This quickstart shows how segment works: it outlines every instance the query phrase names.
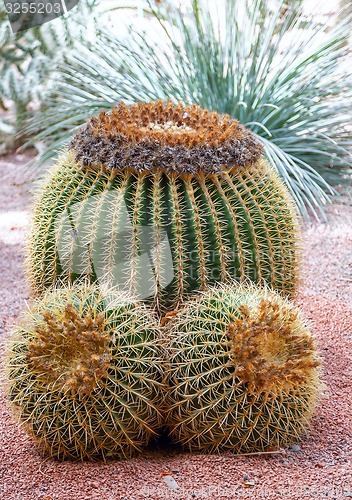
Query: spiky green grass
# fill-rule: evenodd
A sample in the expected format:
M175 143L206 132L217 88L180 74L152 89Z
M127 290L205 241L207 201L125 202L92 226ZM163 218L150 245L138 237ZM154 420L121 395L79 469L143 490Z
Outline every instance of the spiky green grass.
M264 451L288 445L306 431L315 406L319 391L319 360L314 340L295 306L269 290L248 286L231 285L211 289L186 305L165 327L169 330L169 364L168 422L172 438L191 451L216 452L228 450L235 453Z
M33 304L16 329L7 345L6 366L7 395L15 413L27 432L34 438L40 449L59 459L89 460L128 457L143 449L153 436L157 436L161 423L160 407L164 395L162 353L156 318L146 307L128 302L128 298L108 291L103 293L96 287L81 286L75 289L62 289L47 293L43 299Z
M338 22L329 18L329 26L313 19L303 18L294 4L287 12L286 0L279 0L273 5L265 0L256 0L215 2L211 0L194 0L184 5L182 12L174 2L163 1L158 7L151 1L149 15L159 23L158 40L154 40L150 34L156 32L155 23L145 34L132 27L128 39L124 40L103 28L98 31L95 43L85 43L69 55L60 70L57 85L48 100L46 110L29 124L27 134L35 134L34 141L43 140L50 144L41 158L43 162L52 156L92 114L102 109L109 109L118 101L132 102L172 98L175 102L196 103L205 108L229 114L258 134L265 149L268 160L276 168L287 184L301 213L306 216L309 208L319 215L328 196L329 187L324 179L336 181L341 168L351 166L351 80L349 60L350 36L350 22L347 15Z

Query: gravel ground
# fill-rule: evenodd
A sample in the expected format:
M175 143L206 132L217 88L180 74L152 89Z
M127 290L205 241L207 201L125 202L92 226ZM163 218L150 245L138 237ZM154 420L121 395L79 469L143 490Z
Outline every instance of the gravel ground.
M346 196L338 199L329 209L331 216L328 224L314 224L304 229L303 246L303 275L300 293L297 300L317 337L324 361L324 380L326 388L310 432L297 444L281 453L246 456L188 454L169 446L167 442L145 452L142 456L125 462L95 463L60 463L40 455L31 441L13 420L2 391L0 397L0 499L17 500L145 499L192 498L225 499L250 498L291 499L312 498L320 500L326 498L343 499L352 496L352 420L351 416L352 340L352 199ZM19 156L0 159L0 176L3 180L0 192L0 339L6 339L19 313L24 309L28 293L23 274L23 240L28 223L29 197L26 185L21 185L14 173L17 165L23 163L24 157Z

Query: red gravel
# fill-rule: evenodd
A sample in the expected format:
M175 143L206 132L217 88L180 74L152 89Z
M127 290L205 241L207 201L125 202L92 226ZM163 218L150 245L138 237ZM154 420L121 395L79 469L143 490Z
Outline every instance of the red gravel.
M13 500L60 500L165 499L169 498L190 499L196 498L219 499L251 498L290 499L312 498L320 500L327 498L344 499L352 496L352 398L351 394L352 362L352 215L351 199L346 197L329 209L333 216L328 224L315 224L304 231L304 276L298 301L318 338L324 362L324 378L327 388L309 434L297 445L281 454L251 456L211 455L190 455L165 444L156 449L150 449L141 456L125 462L95 463L62 463L40 456L32 441L23 433L13 419L1 391L0 406L0 499ZM0 192L0 335L2 340L9 334L12 324L23 309L28 292L23 275L23 235L26 224L24 210L28 210L28 196L25 186L14 185L10 178L4 179ZM13 168L24 159L9 157L0 161L0 175L2 179L9 167ZM9 211L22 213L13 215L9 223L4 214Z

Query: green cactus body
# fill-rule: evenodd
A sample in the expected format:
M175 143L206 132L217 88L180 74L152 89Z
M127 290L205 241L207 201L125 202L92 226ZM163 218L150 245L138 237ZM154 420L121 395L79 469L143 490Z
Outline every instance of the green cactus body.
M146 306L126 302L126 298L109 292L103 293L94 286L48 292L41 300L36 302L14 333L7 346L6 375L8 397L21 423L42 449L58 459L90 460L128 457L143 449L161 427L160 407L165 393L161 345L154 315Z
M252 286L224 286L210 290L185 306L167 327L169 331L169 363L168 422L172 438L192 451L212 452L229 451L236 453L265 451L288 445L306 431L317 400L320 388L319 377L320 363L313 338L294 306L275 293Z
M41 294L56 282L69 283L83 277L127 290L138 298L151 300L161 313L178 306L192 290L204 290L210 285L230 278L268 284L287 295L293 295L296 284L297 252L297 220L291 199L278 176L262 157L262 152L255 138L235 121L197 108L158 103L118 107L109 114L103 114L91 121L72 141L71 150L64 155L40 192L36 205L27 261L30 279L35 294Z

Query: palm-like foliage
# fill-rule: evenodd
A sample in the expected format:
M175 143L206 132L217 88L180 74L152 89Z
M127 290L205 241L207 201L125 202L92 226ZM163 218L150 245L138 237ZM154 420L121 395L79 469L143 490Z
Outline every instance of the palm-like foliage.
M322 176L333 166L338 169L352 164L348 150L352 143L349 129L351 98L351 77L347 62L349 27L348 19L338 22L333 28L311 20L303 20L297 9L282 14L283 0L276 0L275 10L270 10L267 0L224 1L216 4L210 0L194 0L185 12L168 2L156 7L149 4L153 21L157 20L160 32L158 39L132 28L128 37L123 40L117 35L106 30L98 30L96 42L81 44L80 49L70 53L61 68L59 82L48 103L48 110L29 124L27 133L38 132L35 139L50 140L50 145L40 161L50 158L91 115L102 109L111 108L118 99L128 102L161 98L188 103L195 102L204 107L233 115L259 135L269 160L278 170L287 183L302 214L306 215L308 206L317 214L326 201L328 185ZM155 24L151 28L155 35Z

